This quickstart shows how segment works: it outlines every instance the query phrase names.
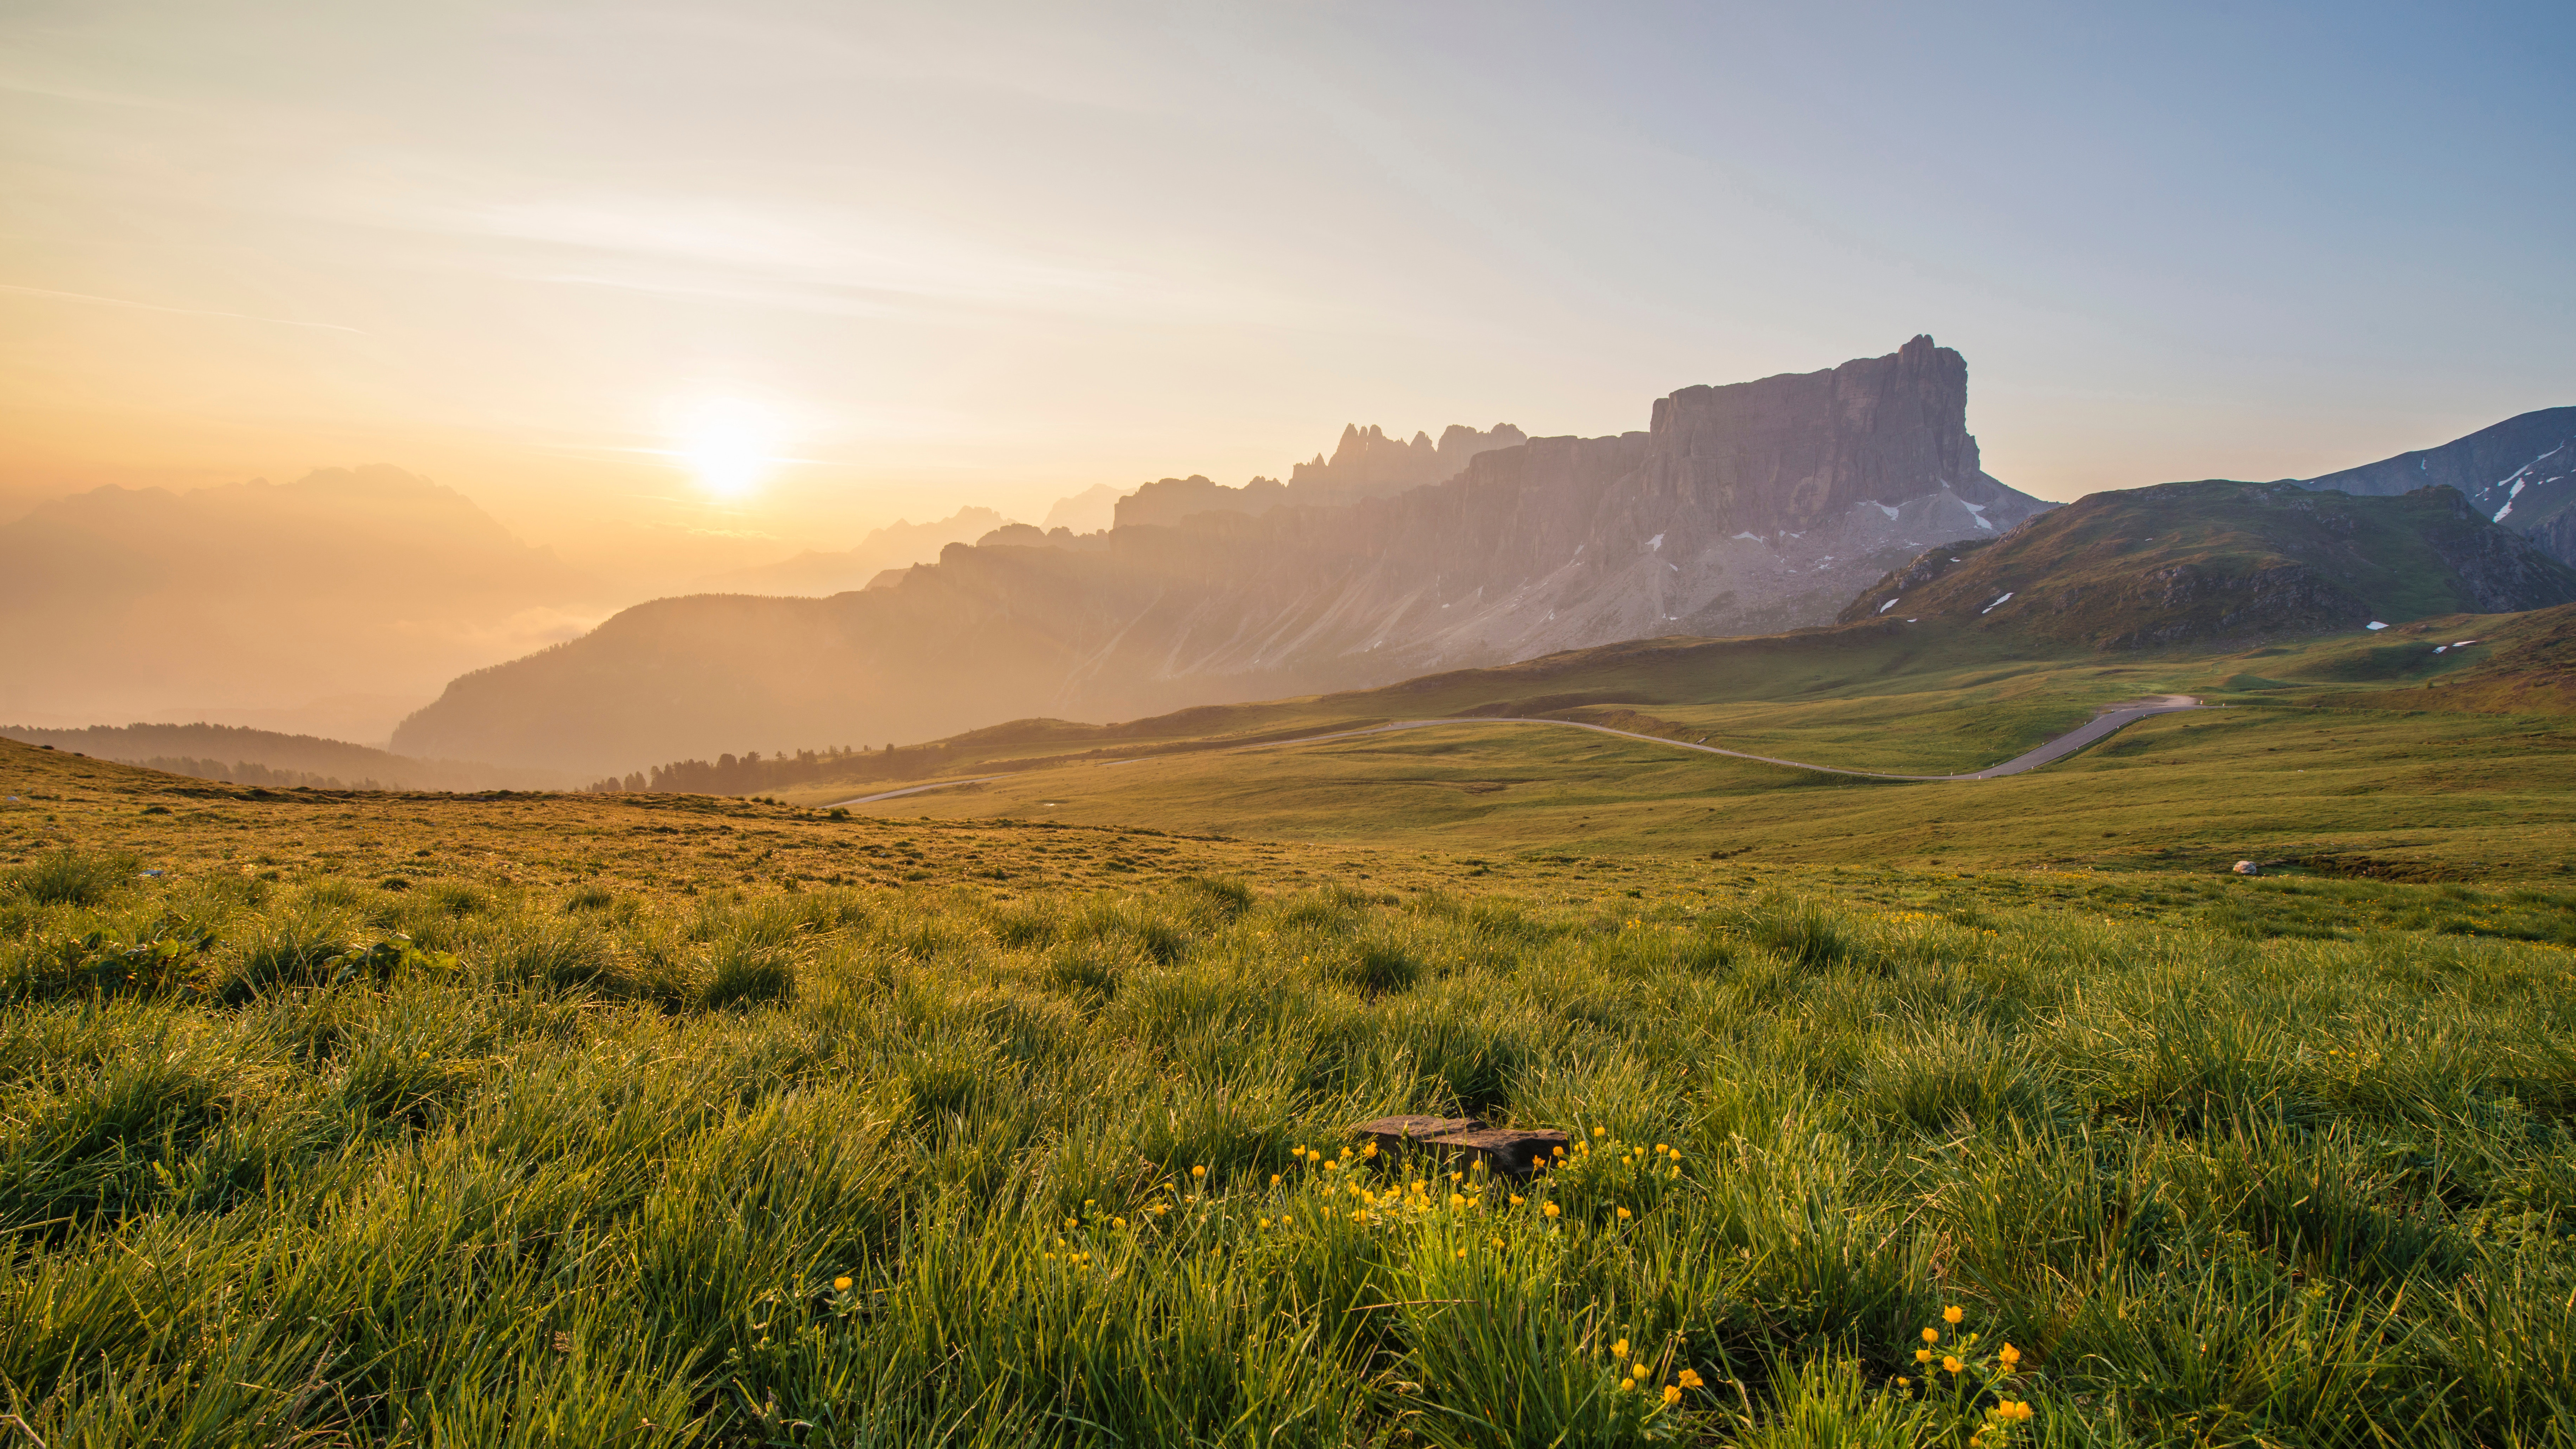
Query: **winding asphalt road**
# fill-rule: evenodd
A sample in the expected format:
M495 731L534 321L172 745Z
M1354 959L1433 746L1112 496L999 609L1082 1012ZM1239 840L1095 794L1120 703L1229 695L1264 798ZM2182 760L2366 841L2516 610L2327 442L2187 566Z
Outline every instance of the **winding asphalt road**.
M1450 717L1400 721L1378 726L1237 747L1227 753L1280 748L1437 726L1475 724L1531 724L1569 727L1656 744L1816 772L1870 779L1920 782L1969 781L1999 778L2022 773L2068 756L2141 719L2160 714L2208 707L2195 697L2175 694L2107 707L2086 724L2003 763L1969 774L1931 775L1895 774L1845 769L1725 749L1709 745L1625 731L1577 721L1526 717ZM1009 777L1000 774L928 783L834 802L835 806L861 805L931 791Z

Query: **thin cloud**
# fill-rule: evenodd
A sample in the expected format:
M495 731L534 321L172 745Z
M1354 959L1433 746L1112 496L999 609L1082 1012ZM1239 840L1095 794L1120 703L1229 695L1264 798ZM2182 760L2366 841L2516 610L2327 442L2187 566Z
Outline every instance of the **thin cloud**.
M366 335L361 329L335 324L287 319L225 311L176 307L131 300L0 283L0 293L104 305L169 314L251 321L279 325Z

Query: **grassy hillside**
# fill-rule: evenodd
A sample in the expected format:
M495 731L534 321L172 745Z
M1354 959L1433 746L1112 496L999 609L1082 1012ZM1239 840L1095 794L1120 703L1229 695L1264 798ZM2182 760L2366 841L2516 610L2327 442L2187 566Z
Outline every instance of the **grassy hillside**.
M3 745L0 773L0 1213L13 1247L0 1295L0 1407L49 1444L364 1442L393 1444L1964 1443L2566 1444L2576 1415L2576 1181L2571 1179L2576 898L2562 891L2157 874L1782 869L1657 853L1502 881L1459 855L1383 845L1293 847L1100 828L873 820L700 797L457 797L242 791ZM1567 1165L1523 1185L1353 1153L1349 1124L1387 1111L1462 1112L1574 1134Z
M571 782L559 772L442 760L423 760L334 739L226 725L139 723L130 725L77 728L0 727L0 737L198 777L242 784L428 790L558 788Z
M2321 871L2451 879L2554 875L2571 847L2571 726L2563 705L2570 606L2518 616L2459 616L2231 651L2051 652L1951 621L1871 623L1753 640L1646 640L1362 692L1196 710L1110 727L1027 720L909 750L906 771L845 774L784 788L783 799L817 806L925 782L1000 777L851 807L887 817L1016 818L1322 841L1391 841L1532 862L1555 851L1716 853L1726 859L2128 869L2295 859ZM2121 700L2168 692L2198 695L2221 709L2151 721L2038 774L1970 784L1892 785L1830 777L1542 725L1461 724L1306 743L1295 741L1416 718L1530 716L1573 720L1835 767L1901 773L1966 773L2010 758Z
M2500 613L2576 603L2576 571L2470 509L2455 490L2431 487L2396 497L2356 497L2297 486L2210 481L2098 493L2032 520L2006 538L1976 549L1935 549L1865 592L1840 616L1846 624L1881 617L1936 618L2055 644L2121 650L2188 644L2219 647L2460 613Z
M2565 713L2576 709L2576 607L2562 607L2504 619L2442 620L2398 631L2389 642L2355 658L2337 682L2365 681L2395 686L2347 693L2335 701L2351 707L2491 713Z

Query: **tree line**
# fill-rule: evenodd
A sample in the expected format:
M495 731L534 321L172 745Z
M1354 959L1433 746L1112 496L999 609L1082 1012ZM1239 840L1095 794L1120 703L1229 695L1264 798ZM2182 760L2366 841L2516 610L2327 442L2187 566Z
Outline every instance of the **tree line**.
M180 756L158 756L117 762L201 779L270 788L377 789L387 788L371 777L345 784L339 777L285 768L275 768L252 761L237 761L228 766L220 760Z
M581 788L588 793L679 793L749 795L827 779L857 780L903 778L934 773L943 767L947 746L936 743L901 749L890 743L881 750L849 746L764 755L758 751L722 754L714 761L686 759L619 776L606 776Z

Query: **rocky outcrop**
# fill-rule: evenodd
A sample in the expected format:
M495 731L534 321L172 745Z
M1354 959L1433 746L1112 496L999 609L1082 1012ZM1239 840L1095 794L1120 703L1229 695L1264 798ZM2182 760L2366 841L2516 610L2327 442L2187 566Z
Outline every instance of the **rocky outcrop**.
M1116 527L1173 526L1202 513L1239 513L1257 517L1287 502L1309 507L1343 506L1366 498L1386 496L1451 479L1479 454L1522 444L1527 436L1508 423L1483 431L1453 423L1436 443L1419 431L1409 443L1395 441L1376 426L1347 425L1330 460L1320 453L1311 462L1294 466L1289 484L1258 476L1238 488L1218 484L1202 475L1156 480L1117 501Z
M1862 585L1930 544L1993 537L2050 507L1986 477L1965 424L1965 362L1919 337L1894 354L1820 372L1681 391L1654 405L1649 429L1604 438L1546 437L1486 447L1507 429L1447 436L1466 463L1444 482L1343 504L1314 503L1325 481L1304 470L1259 512L1228 505L1251 494L1198 479L1169 480L1093 549L953 546L888 586L752 617L735 605L676 599L628 612L574 646L461 680L397 736L407 751L562 763L593 772L771 741L787 745L943 735L1014 716L1120 719L1190 705L1353 687L1659 634L1749 634L1824 622ZM1440 465L1442 446L1351 429L1327 469L1392 467L1390 449Z
M1144 485L1116 502L1115 527L1172 526L1200 513L1229 512L1258 516L1287 500L1289 488L1273 479L1256 476L1240 488L1219 485L1201 474L1184 478L1166 478Z
M1527 436L1518 428L1503 422L1484 432L1462 425L1449 425L1437 443L1419 431L1409 442L1397 442L1376 426L1347 425L1329 461L1322 455L1292 469L1288 487L1297 490L1299 501L1311 505L1345 503L1445 481L1457 475L1475 455L1525 442Z

